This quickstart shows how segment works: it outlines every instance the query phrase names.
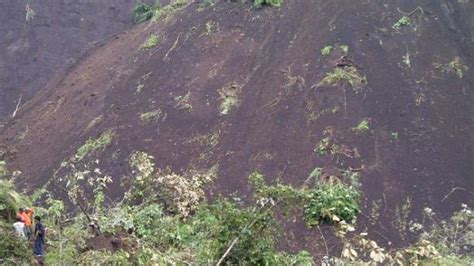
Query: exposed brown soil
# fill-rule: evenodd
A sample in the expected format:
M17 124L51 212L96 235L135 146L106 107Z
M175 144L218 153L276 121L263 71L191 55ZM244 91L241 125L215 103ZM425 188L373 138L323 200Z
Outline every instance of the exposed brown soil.
M114 251L123 250L129 251L134 248L126 241L127 237L127 234L118 234L104 233L104 234L90 238L86 242L86 246L84 251L91 250L103 250L116 252Z
M297 185L302 183L316 166L337 169L362 168L364 197L363 212L358 223L369 228L371 236L398 246L412 240L397 229L401 206L408 197L411 203L409 219L417 219L426 205L447 216L462 203L474 204L473 155L472 65L473 55L473 3L426 3L420 6L423 12L416 12L411 16L412 24L397 30L391 27L402 15L418 7L411 1L394 1L384 4L373 1L286 1L282 8L255 9L239 3L220 3L199 13L194 3L166 23L140 25L109 40L83 58L60 80L51 81L47 89L24 106L16 119L9 122L2 133L2 143L9 148L8 161L11 169L21 170L17 185L30 191L44 184L63 161L73 155L85 141L111 128L117 135L105 151L93 153L86 161L99 160L98 167L115 179L108 193L114 199L124 193L119 181L132 174L127 161L131 153L138 150L153 154L159 167L169 167L178 173L191 169L206 169L219 164L219 177L209 191L210 195L238 193L245 198L250 194L246 177L254 170L262 171L270 182L277 179ZM336 49L326 58L319 51L327 44L349 46L348 58L357 71L368 79L355 88L343 82L334 87L318 85L325 76L340 65L341 49ZM301 222L286 222L284 249L306 248L315 254L320 254L319 232L307 230ZM224 88L232 88L240 101L225 116L220 111ZM338 146L333 155L322 155L314 151L329 127L331 143ZM439 68L458 56L469 69L461 78L452 70ZM156 48L146 51L139 48L152 33L160 36L161 42ZM142 123L140 114L160 109L162 114L158 122ZM356 134L353 129L366 118L370 128L368 134ZM380 217L371 225L374 202L380 207L375 211ZM98 122L88 128L89 123L98 117Z
M55 75L63 75L68 67L84 52L109 35L116 34L129 28L133 25L132 12L134 1L117 0L85 1L41 1L35 0L28 1L6 0L0 2L0 54L0 118L4 118L12 114L21 95L23 104L47 84L48 80ZM26 20L26 4L36 15L30 20Z

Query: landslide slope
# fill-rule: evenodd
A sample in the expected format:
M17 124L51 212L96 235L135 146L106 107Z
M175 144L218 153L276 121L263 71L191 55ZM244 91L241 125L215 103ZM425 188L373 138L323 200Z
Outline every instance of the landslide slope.
M47 84L48 80L54 76L64 74L65 70L83 53L97 42L110 35L118 33L130 28L133 24L132 11L134 1L116 0L104 0L98 1L88 0L66 1L27 1L5 0L0 2L0 55L0 119L12 114L21 95L23 104ZM30 14L27 18L27 8Z
M144 151L154 156L157 165L181 173L191 169L207 169L218 165L218 178L209 191L211 195L238 193L244 197L248 194L247 177L254 169L263 172L269 182L278 178L284 183L301 184L316 167L362 170L364 196L362 221L386 239L401 243L407 228L395 221L413 219L426 205L447 215L461 203L473 204L472 108L473 4L468 1L415 4L409 1L322 1L286 0L281 8L254 9L250 4L222 3L200 10L198 3L192 3L165 21L142 24L106 42L82 59L62 78L50 82L50 86L23 107L17 117L3 129L2 138L10 170L22 171L17 178L18 185L31 191L48 182L63 162L78 155L78 149L90 140L111 137L110 143L87 154L80 162L92 165L113 178L114 182L106 193L115 199L122 194L121 180L133 174L128 162L133 151ZM148 49L141 46L151 36L158 36L158 44ZM295 237L300 240L309 235L298 229ZM405 15L409 20L399 21Z

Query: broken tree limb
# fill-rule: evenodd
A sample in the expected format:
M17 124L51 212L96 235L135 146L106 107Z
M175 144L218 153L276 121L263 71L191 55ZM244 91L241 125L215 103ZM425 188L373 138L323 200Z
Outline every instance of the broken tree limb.
M15 109L14 112L13 112L11 117L14 118L16 115L19 109L22 99L22 94L21 94L18 101Z
M251 228L260 218L261 217L257 217L249 224L242 229L237 237L233 240L229 246L226 251L219 260L216 265L218 266L222 264L224 260L228 255L235 245L240 239L240 234L241 236L242 232L247 230ZM257 214L263 209L266 207L269 202L273 202L273 200L268 200L259 208ZM273 204L266 210L264 211L269 211L276 206L279 202L280 201L278 201Z

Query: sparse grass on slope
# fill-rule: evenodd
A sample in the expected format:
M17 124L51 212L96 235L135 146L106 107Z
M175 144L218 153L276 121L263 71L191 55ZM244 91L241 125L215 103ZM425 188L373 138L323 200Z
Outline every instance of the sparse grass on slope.
M87 140L85 144L78 148L74 158L75 161L81 161L85 156L94 151L98 149L103 149L108 145L110 144L115 134L112 130L108 130L104 132L96 139L91 139Z

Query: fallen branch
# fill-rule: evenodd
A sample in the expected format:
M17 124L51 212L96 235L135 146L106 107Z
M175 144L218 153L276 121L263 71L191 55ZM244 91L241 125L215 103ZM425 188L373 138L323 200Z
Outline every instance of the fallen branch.
M397 7L397 11L402 14L408 17L411 17L416 11L420 11L421 14L425 14L424 13L423 9L419 6L418 7L411 11L412 12L407 13L402 11Z
M228 255L240 238L241 233L251 228L260 218L261 217L256 217L251 223L244 227L236 238L232 241L230 245L227 249L226 251L219 260L216 265L218 266L221 265L224 260ZM266 204L272 201L268 200L260 207L257 213L265 207L268 205ZM271 210L274 207L279 203L277 202L275 202L271 207L266 210L267 211Z
M181 33L180 33L177 38L176 40L172 46L167 52L165 55L163 60L166 61L169 54L169 53L175 49L178 43L179 39L181 35Z
M21 94L18 101L15 109L14 112L13 112L11 117L14 118L16 115L19 109L22 99L22 94Z
M452 194L456 191L459 190L461 190L469 192L467 189L460 187L456 187L454 188L444 197L442 197L444 198L440 201L443 202ZM471 194L473 194L472 191Z

